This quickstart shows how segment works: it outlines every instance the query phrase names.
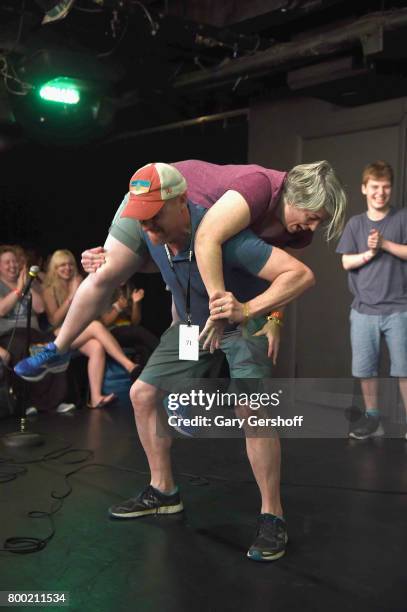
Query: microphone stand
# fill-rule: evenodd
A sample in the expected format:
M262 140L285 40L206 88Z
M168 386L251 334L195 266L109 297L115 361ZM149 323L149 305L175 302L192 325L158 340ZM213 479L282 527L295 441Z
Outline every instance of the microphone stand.
M26 448L38 446L44 444L44 439L40 434L28 431L27 426L27 421L25 413L26 409L27 394L27 381L22 379L19 383L20 391L18 398L18 411L20 414L20 430L12 433L6 434L2 439L3 444L11 448ZM29 290L20 298L21 302L26 296L27 304L26 335L26 356L29 356L29 349L31 341L31 324L32 302L32 294Z

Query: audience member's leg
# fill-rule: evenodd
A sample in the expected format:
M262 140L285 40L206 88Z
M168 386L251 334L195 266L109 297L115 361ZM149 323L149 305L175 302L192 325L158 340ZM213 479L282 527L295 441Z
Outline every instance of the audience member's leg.
M404 408L406 416L406 421L407 419L407 378L399 378L399 386Z
M117 341L103 324L97 321L93 321L76 339L72 345L74 347L79 347L84 343L92 339L96 339L103 347L106 353L121 365L129 372L133 372L135 365L125 354Z
M378 402L378 367L380 352L381 326L381 320L380 316L361 314L352 308L351 316L352 375L360 380L361 388L365 409L365 413L362 418L351 426L349 437L356 439L365 439L372 436L383 435L383 430L380 420L380 412Z
M73 343L73 348L77 348L75 344L80 344L79 351L88 357L88 375L90 391L91 406L95 407L102 404L106 404L113 399L114 394L106 396L102 395L102 390L105 366L105 352L103 347L96 339L92 339L82 344L78 339Z
M379 385L377 377L372 378L360 379L360 383L366 412L373 411L378 411L378 389Z
M392 377L398 377L400 392L404 408L407 422L407 312L395 313L386 317L384 332L389 352L391 365L390 373Z

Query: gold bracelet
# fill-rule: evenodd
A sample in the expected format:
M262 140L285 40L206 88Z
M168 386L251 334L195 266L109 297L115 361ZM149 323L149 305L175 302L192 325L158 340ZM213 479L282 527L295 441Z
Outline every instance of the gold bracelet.
M246 325L250 316L250 310L249 303L247 302L245 303L243 303L243 315L244 317L243 324Z

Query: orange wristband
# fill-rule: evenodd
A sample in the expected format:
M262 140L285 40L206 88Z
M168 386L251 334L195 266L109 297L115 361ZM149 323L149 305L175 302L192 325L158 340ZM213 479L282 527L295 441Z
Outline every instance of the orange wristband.
M284 315L283 311L274 311L268 315L267 318L268 321L272 321L279 325L279 326L283 326L283 319Z
M272 311L269 316L272 318L277 319L278 319L281 321L283 320L284 316L284 312L282 311Z

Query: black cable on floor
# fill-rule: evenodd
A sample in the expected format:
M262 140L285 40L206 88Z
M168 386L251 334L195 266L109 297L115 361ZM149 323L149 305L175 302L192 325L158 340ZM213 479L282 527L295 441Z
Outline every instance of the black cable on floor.
M50 531L49 535L45 538L39 538L28 536L18 536L7 538L4 542L4 544L0 551L18 554L29 554L43 550L55 535L55 525L53 517L63 506L63 499L69 495L73 488L70 488L69 492L63 496L57 496L55 492L51 492L51 497L56 501L52 504L49 512L34 510L29 512L28 517L36 519L48 519ZM70 465L82 463L92 457L94 453L88 449L73 449L71 443L70 445L45 453L39 458L28 460L18 460L11 458L0 458L0 484L16 479L18 475L28 474L28 469L23 465L41 463L56 460L71 454L81 453L86 455L81 457L74 457L73 459L64 461L64 464ZM77 469L64 477L75 473L82 468Z
M76 474L90 468L99 467L148 476L149 472L102 463L91 463L75 469L63 476L66 488L64 492L51 491L51 496L55 501L49 512L33 510L28 513L29 518L49 519L50 533L46 538L36 538L29 536L11 537L6 539L0 551L8 552L16 554L28 554L41 551L45 548L55 535L55 525L53 517L62 507L64 501L73 491L69 479ZM72 459L63 463L67 465L82 463L94 455L93 451L88 449L74 449L70 445L46 453L37 459L24 461L0 458L0 484L14 479L19 475L25 474L29 471L23 465L55 460L73 453L85 453L85 457ZM177 476L187 478L191 486L208 486L212 480L232 484L256 484L255 479L245 480L232 480L228 478L211 474L202 476L197 474L181 472ZM286 482L282 482L280 486L329 489L367 493L391 495L406 495L407 491L396 491L367 489L334 485L302 484Z
M10 464L7 459L0 458L0 484L4 483L9 482L16 479L20 475L27 473L27 468L22 467L24 466L18 467Z
M407 495L407 491L376 489L371 489L333 485L326 485L307 483L297 483L280 481L280 486L292 487L315 488L339 490L376 494L393 495ZM211 475L200 476L188 473L180 473L180 476L184 476L190 478L190 484L197 486L207 485L212 481L219 481L234 484L257 484L254 478L246 480L233 480L225 477L209 474Z

